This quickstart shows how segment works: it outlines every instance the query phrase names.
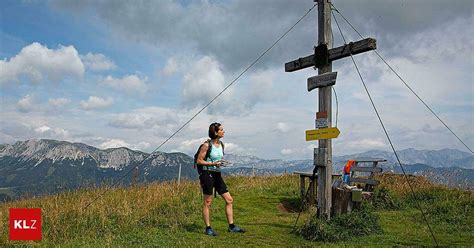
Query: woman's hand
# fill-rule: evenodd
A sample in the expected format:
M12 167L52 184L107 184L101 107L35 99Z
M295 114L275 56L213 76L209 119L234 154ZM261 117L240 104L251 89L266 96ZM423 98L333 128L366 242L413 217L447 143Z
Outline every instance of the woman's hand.
M221 161L215 161L217 162L213 162L214 167L215 166L219 166L218 167L222 166L223 162Z

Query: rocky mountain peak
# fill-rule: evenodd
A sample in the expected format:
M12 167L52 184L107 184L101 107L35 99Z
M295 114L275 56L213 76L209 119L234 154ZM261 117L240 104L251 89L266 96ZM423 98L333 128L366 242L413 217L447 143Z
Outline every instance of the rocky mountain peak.
M72 161L83 160L89 158L95 161L98 167L103 168L109 168L120 169L132 163L143 160L146 155L145 153L131 150L127 148L113 148L105 150L101 150L81 143L72 143L64 141L42 139L40 140L35 140L19 141L11 145L7 144L0 147L0 157L8 156L17 158L22 161L36 161L35 166L45 160L50 160L54 163L58 161L68 160Z
M121 168L126 166L132 163L138 162L146 158L147 154L140 152L133 151L127 148L122 147L120 148L108 149L104 151L103 151L106 155L105 159L101 160L101 167L110 168L110 167L117 168Z

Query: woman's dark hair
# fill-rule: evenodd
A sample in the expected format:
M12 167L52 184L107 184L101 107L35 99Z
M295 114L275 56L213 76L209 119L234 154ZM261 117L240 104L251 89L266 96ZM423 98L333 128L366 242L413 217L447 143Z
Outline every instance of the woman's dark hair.
M221 124L216 122L211 124L210 123L208 135L211 139L216 139L217 137L217 132L218 132L221 125Z

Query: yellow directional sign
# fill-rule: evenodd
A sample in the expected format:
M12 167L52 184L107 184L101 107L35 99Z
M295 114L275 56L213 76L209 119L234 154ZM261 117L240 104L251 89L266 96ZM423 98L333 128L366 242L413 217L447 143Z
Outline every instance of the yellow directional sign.
M318 140L323 139L328 139L337 138L340 133L339 129L335 127L331 128L325 128L314 130L306 130L306 141Z

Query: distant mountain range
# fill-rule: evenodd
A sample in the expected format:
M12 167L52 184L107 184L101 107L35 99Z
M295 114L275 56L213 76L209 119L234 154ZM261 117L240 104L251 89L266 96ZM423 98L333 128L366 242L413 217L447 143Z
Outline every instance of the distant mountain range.
M172 180L177 179L178 169L181 164L182 178L197 179L198 175L193 167L193 158L183 153L170 153L158 152L151 154L122 147L103 150L84 144L53 140L30 140L19 141L12 145L8 144L0 145L0 200L19 196L49 194L82 187L96 186L113 183L118 181L124 185L154 181ZM401 161L408 173L418 175L424 175L436 182L459 187L474 188L474 158L472 154L452 149L444 149L439 151L407 149L398 152ZM289 161L277 159L269 160L263 159L253 156L226 154L225 158L233 164L224 170L224 174L237 175L268 175L312 170L313 160L297 160ZM347 159L376 158L381 158L389 160L381 165L385 172L391 171L397 173L401 171L392 152L381 151L369 151L363 153L334 157L334 173L340 172ZM140 164L137 170L132 169Z
M467 169L474 169L474 156L470 153L461 151L454 149L430 150L418 150L411 148L403 150L397 152L398 155L402 164L424 164L435 168L448 167L455 167ZM379 151L369 151L363 153L348 155L337 157L338 161L346 161L350 158L355 158L359 159L364 158L383 158L388 160L387 164L386 166L390 165L394 167L400 167L393 152Z
M399 151L397 153L404 168L406 173L414 175L421 175L426 177L433 182L454 187L467 188L474 189L474 157L472 154L453 149L444 149L436 151L432 150L418 150L412 148ZM279 160L266 160L253 156L226 155L226 160L233 162L233 165L225 170L227 174L234 175L263 175L285 173L291 173L295 171L311 172L313 169L313 160L295 160L291 161ZM403 173L393 152L373 150L371 151L355 154L333 157L333 173L340 174L345 163L350 159L364 160L365 159L384 159L388 162L379 163L384 172Z
M155 152L148 160L144 161L150 154L125 148L117 148L102 150L83 144L52 140L29 140L27 141L19 141L12 145L0 145L0 198L7 198L7 196L34 195L48 194L81 187L98 186L104 183L110 184L121 178L120 183L126 185L135 182L159 181L176 179L179 165L182 165L182 178L197 179L197 174L193 168L193 159L184 153L169 153ZM136 172L132 169L143 161Z
M454 149L430 150L418 150L412 148L403 150L397 152L403 165L418 164L425 164L435 168L448 167L455 167L467 169L474 169L474 155ZM245 156L226 154L226 160L233 161L235 165L251 167L257 165L262 168L278 168L289 167L304 163L310 163L309 166L314 162L311 160L297 160L293 161L277 160L266 160L253 156ZM339 171L348 160L351 159L379 158L388 160L383 164L385 168L395 168L399 166L395 156L392 152L373 150L367 152L333 157L334 165Z

